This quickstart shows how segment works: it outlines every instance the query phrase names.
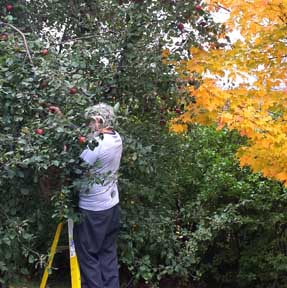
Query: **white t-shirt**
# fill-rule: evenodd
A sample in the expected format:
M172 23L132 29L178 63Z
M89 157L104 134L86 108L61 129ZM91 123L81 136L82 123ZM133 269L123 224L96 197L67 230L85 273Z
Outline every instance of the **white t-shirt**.
M83 209L95 211L100 211L112 208L114 206L119 203L119 196L117 184L117 175L120 163L122 152L122 140L120 136L117 132L112 132L110 133L105 133L102 140L97 138L99 145L92 150L88 147L82 152L80 156L85 162L89 164L89 171L90 175L94 175L97 180L92 183L90 183L88 191L80 191L79 198L79 207Z

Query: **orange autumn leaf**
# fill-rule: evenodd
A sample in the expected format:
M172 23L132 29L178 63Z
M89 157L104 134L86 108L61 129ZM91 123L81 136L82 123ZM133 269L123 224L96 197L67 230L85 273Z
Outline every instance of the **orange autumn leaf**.
M210 45L208 51L200 48L190 47L190 60L183 64L177 63L179 75L184 75L192 80L196 74L202 80L200 87L188 86L187 91L196 101L187 107L186 113L180 116L182 123L198 123L204 125L217 124L217 129L227 128L231 130L237 130L243 136L248 137L248 144L238 151L237 155L242 166L249 166L255 172L260 172L265 176L287 183L287 125L287 47L286 43L287 27L287 1L281 0L260 0L256 1L244 0L206 0L209 10L217 12L221 9L231 12L226 22L226 30L223 34L227 35L236 29L241 38L225 48L217 49L216 45Z

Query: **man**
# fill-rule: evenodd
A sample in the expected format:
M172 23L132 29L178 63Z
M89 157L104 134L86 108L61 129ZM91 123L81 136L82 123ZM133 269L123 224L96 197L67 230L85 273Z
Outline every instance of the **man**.
M83 182L82 188L79 192L79 209L82 216L80 222L75 224L74 229L74 238L75 246L80 268L81 276L82 288L119 288L119 278L116 243L120 222L119 194L117 184L117 175L120 163L122 152L122 141L120 136L113 128L114 112L112 107L104 103L100 103L87 109L84 117L89 121L90 134L88 136L88 142L87 146L81 154L80 157L88 167L88 171L81 181ZM53 112L59 115L63 115L58 107L52 105Z
M82 288L119 288L119 277L116 247L116 241L119 229L120 214L119 207L119 196L117 184L117 175L120 163L122 152L122 141L120 136L113 128L114 112L112 107L101 102L100 104L90 107L85 114L86 119L89 120L89 127L91 131L89 142L95 140L97 144L90 148L88 144L85 150L81 153L80 158L89 165L89 174L96 177L95 183L90 183L88 191L80 191L79 198L79 208L82 215L82 221L74 226L74 238L76 251L79 262L81 274Z

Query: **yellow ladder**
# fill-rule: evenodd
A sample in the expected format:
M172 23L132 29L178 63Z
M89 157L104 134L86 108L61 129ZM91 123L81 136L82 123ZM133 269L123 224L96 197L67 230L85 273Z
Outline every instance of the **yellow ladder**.
M70 219L68 219L68 230L69 244L70 260L71 282L72 288L81 288L80 272L77 258L75 248L73 237L73 228L74 222ZM51 269L53 261L56 251L61 232L63 228L63 222L62 222L58 224L54 238L51 248L49 257L48 264L46 267L41 281L40 288L46 288L46 286L49 274L49 270Z

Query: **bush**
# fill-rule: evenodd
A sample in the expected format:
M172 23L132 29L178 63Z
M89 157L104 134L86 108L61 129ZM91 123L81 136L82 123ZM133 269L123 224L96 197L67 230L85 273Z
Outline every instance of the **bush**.
M234 157L234 152L244 140L235 133L218 132L211 128L195 127L186 136L166 135L159 132L141 142L146 142L145 148L134 147L134 165L125 170L121 185L123 205L123 227L120 246L122 264L127 266L136 279L142 279L157 286L162 278L176 278L179 286L189 282L205 284L209 287L235 287L273 287L272 285L284 286L286 282L286 267L285 263L286 249L286 217L284 212L286 203L286 194L280 183L274 182L252 173L247 169L241 169Z

